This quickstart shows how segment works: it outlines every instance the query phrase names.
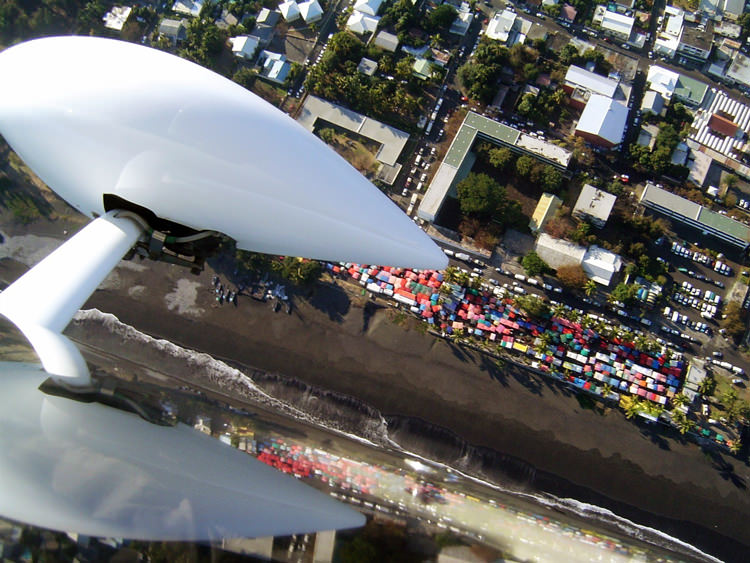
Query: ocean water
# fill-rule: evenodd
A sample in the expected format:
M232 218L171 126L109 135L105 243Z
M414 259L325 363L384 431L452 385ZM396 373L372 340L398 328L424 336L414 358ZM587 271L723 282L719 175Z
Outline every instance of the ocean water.
M325 429L337 434L337 454L344 450L354 463L378 464L379 471L387 472L385 466L398 469L392 473L381 473L380 478L393 483L391 494L403 486L395 477L419 461L422 467L414 473L421 479L437 481L447 488L446 482L461 480L463 492L452 493L445 509L406 503L404 509L417 517L510 551L520 559L549 560L550 553L555 553L555 560L678 560L721 561L678 538L619 516L610 510L570 498L560 498L535 488L536 468L511 456L471 446L445 429L433 427L423 421L383 417L377 410L351 397L311 387L293 377L230 365L207 354L183 348L166 340L156 339L118 320L115 316L94 310L78 311L72 327L72 338L85 342L91 337L94 347L103 346L106 339L123 353L132 346L146 362L167 362L179 366L197 385L215 387L249 404L271 411L305 427ZM471 490L470 502L466 501L466 490ZM362 445L373 451L369 455Z

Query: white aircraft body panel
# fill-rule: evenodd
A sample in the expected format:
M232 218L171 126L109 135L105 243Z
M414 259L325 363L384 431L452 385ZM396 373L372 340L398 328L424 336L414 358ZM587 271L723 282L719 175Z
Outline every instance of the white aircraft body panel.
M198 229L216 229L235 239L241 249L329 260L438 269L447 266L447 257L398 207L330 148L289 117L239 85L193 63L161 51L121 41L90 37L53 37L21 43L0 53L0 132L19 155L54 190L85 215L104 214L102 194L114 194L153 211L158 216Z
M148 540L179 541L201 541L221 538L274 536L363 526L365 516L302 483L271 468L252 457L183 425L168 427L148 423L137 416L95 403L84 403L45 394L36 388L48 377L37 365L4 363L0 365L3 386L0 395L0 513L5 517L52 529L100 537L121 537Z

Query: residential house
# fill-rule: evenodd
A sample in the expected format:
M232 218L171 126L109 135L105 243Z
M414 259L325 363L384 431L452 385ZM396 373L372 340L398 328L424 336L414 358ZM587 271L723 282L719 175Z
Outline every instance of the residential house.
M613 208L617 198L616 196L589 184L585 184L582 189L574 207L572 214L579 219L587 221L597 228L602 228L604 227Z
M370 16L375 16L377 15L382 3L382 0L356 0L354 6L354 10Z
M103 19L105 28L117 31L121 31L129 16L133 8L129 7L114 6L101 18Z
M186 20L163 19L159 26L159 36L169 39L172 43L173 46L185 40L187 35L187 31Z
M360 72L368 76L373 76L377 70L378 64L377 62L368 58L363 57L359 63L357 69Z
M346 22L346 28L356 34L363 35L373 33L377 28L380 17L375 17L364 14L366 13L354 10Z
M713 42L713 36L712 25L709 21L708 27L703 29L692 27L684 27L677 49L677 53L684 56L701 61L707 61L711 53Z
M644 113L651 113L655 115L660 115L664 108L664 100L661 94L652 90L648 90L644 95L642 99L641 110Z
M635 21L634 17L616 12L610 11L603 4L596 7L594 15L591 22L599 25L605 33L623 41L629 41Z
M232 52L237 57L247 61L253 61L259 48L259 42L257 37L244 35L242 36L234 37L229 39L232 46Z
M287 0L279 5L278 8L282 16L286 22L292 22L298 20L301 16L299 8L295 0Z
M382 30L377 35L374 42L376 46L380 48L390 52L394 52L397 50L399 43L398 37L395 35L386 31Z
M264 48L268 46L271 42L274 36L274 27L264 24L256 24L251 33L250 36L256 38L259 44L260 48Z
M285 55L271 52L263 50L257 60L261 67L260 75L277 84L283 84L287 77L291 68L291 64L287 60Z
M203 6L203 0L176 0L172 7L172 11L182 14L194 17L198 17Z
M271 27L275 27L279 20L281 15L279 11L272 11L267 8L262 8L258 14L256 18L256 24L262 24L267 25Z
M572 24L575 20L577 16L577 10L572 6L566 3L561 9L560 18L563 21Z
M426 59L422 58L417 58L413 65L413 72L414 76L423 80L429 79L432 75L432 62Z
M305 22L309 24L319 21L323 15L323 10L318 1L319 0L308 0L299 4L298 5L300 13Z

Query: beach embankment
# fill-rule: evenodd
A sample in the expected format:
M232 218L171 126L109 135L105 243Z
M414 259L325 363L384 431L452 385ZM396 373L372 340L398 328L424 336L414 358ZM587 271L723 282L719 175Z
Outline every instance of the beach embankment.
M231 362L279 374L259 383L286 390L287 398L306 392L305 384L356 400L357 409L374 409L388 421L388 435L405 448L495 479L509 479L514 486L533 492L543 491L608 508L631 519L674 535L728 560L737 559L750 547L750 498L745 487L750 481L749 467L726 455L706 453L675 436L629 422L618 412L592 409L566 387L511 366L498 367L493 359L393 321L388 307L361 307L343 290L332 285L320 287L310 300L297 301L291 315L273 312L269 304L240 298L238 306L217 306L210 288L210 273L190 279L190 306L185 306L185 271L161 266L145 280L137 268L118 271L119 280L96 292L85 306L109 312L142 331ZM182 290L182 302L173 296Z

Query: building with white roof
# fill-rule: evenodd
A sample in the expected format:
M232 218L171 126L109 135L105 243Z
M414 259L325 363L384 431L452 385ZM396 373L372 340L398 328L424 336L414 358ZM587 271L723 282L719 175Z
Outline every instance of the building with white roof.
M515 26L518 15L514 12L506 9L502 12L496 12L488 24L484 34L489 38L500 41L505 44L512 44L514 37L517 33Z
M666 101L670 100L676 88L679 77L678 73L657 65L652 65L649 69L647 76L647 81L650 85L649 89L660 94Z
M622 40L626 41L630 38L635 21L634 17L607 10L605 6L599 4L596 8L592 21L594 24L598 23L604 31Z
M259 63L261 66L261 75L271 81L279 84L283 84L287 77L291 68L291 64L287 60L285 55L263 50L259 57Z
M586 183L583 187L574 207L572 214L582 220L588 221L597 228L602 228L604 227L613 208L617 198L616 196Z
M597 94L627 102L629 91L626 92L619 80L603 76L574 65L570 65L562 85L563 89L570 95L570 104L579 109L583 108L593 94Z
M622 260L620 256L595 245L588 248L543 233L536 239L534 251L553 269L558 269L562 267L580 265L588 277L597 283L608 286L615 275L621 270Z
M298 4L299 12L306 23L313 23L319 21L323 15L323 10L318 1L319 0L310 0Z
M723 0L723 13L724 17L732 20L736 20L743 14L745 5L745 0Z
M235 56L250 61L254 59L259 46L259 42L257 38L252 36L243 35L243 36L234 37L229 39L232 46L232 51Z
M684 23L684 10L670 6L665 7L665 22L662 31L658 33L654 43L653 51L658 54L671 58L675 55L679 46Z
M113 6L103 17L104 24L105 28L112 29L112 30L121 31L133 8L129 7Z
M474 16L473 12L470 10L467 11L459 10L457 16L450 26L449 33L463 37L468 31L473 20Z
M288 0L278 5L278 8L283 17L286 22L291 22L295 21L301 17L300 11L296 1L292 0Z
M586 248L577 244L542 233L536 240L534 249L541 259L545 261L551 268L556 269L563 267L581 265L586 253Z
M173 5L172 10L175 12L195 17L199 16L201 10L203 6L203 0L176 0Z
M606 148L613 148L621 143L627 122L628 110L626 105L600 94L593 94L586 105L576 126L575 135L582 137L588 142Z
M664 108L664 99L661 94L652 90L648 90L644 95L642 100L641 109L643 113L652 113L659 116Z
M581 265L584 271L589 278L595 282L605 286L609 286L612 279L621 269L622 265L622 260L620 256L610 251L604 249L595 245L591 245L586 251L582 260Z
M373 140L381 145L375 157L378 161L394 167L409 138L409 134L405 132L363 115L312 95L308 95L298 115L297 121L309 131L313 132L319 119Z
M382 4L382 0L357 0L354 6L354 10L370 16L376 16Z
M380 17L376 17L370 16L358 11L353 11L346 23L346 28L353 32L361 35L373 33L377 28Z
M374 42L376 46L387 51L391 52L395 52L397 49L399 44L399 40L396 35L391 33L384 30L381 30L376 36Z

